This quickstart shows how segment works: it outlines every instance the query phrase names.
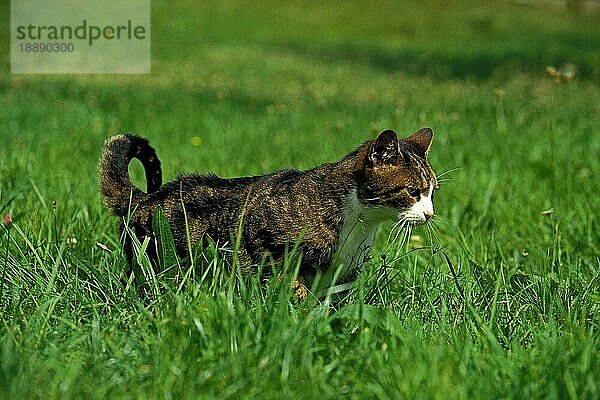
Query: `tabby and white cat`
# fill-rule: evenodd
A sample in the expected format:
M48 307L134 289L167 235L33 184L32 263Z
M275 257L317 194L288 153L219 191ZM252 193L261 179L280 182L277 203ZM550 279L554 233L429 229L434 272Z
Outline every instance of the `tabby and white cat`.
M125 217L129 216L129 227L141 242L147 237L154 239L152 220L158 206L162 207L171 228L178 257L188 256L188 238L193 244L209 237L216 243L239 243L238 257L244 271L252 274L268 255L280 261L295 244L302 256L296 291L298 297L303 298L316 275L333 277L332 268L339 268L338 282L350 281L365 262L379 224L387 220L395 220L406 226L424 224L434 215L433 196L438 185L436 177L428 162L428 154L433 136L432 129L424 128L401 140L393 130L385 130L374 140L366 142L338 162L324 164L306 171L284 170L260 176L225 179L212 175L186 175L163 185L160 161L147 140L131 134L115 136L106 141L100 164L100 183L106 204L121 220L121 229L125 229ZM147 181L147 194L133 185L128 175L128 165L133 158L139 159L144 167ZM150 258L156 264L157 257L155 240L151 240L147 250ZM128 258L132 258L131 239L124 244Z

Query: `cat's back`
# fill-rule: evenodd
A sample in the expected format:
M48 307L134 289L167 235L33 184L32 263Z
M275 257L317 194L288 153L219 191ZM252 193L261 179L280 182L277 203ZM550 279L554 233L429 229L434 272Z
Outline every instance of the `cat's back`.
M160 189L148 195L147 202L152 203L191 201L234 201L241 198L246 198L249 192L258 193L277 187L284 186L288 183L294 181L302 172L291 169L285 169L268 174L252 176L231 178L222 178L214 174L194 174L182 175L176 179L160 187Z

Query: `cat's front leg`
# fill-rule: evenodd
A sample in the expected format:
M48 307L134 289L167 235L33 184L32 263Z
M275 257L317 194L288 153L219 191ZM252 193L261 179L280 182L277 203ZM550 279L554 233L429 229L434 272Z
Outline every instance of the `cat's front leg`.
M293 286L294 293L298 301L305 301L308 296L308 290L306 286L305 287L306 282L304 278L300 273L294 281Z

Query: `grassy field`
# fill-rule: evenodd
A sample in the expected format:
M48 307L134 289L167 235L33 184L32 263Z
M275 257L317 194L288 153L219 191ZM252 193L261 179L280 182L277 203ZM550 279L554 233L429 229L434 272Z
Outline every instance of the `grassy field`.
M600 395L600 39L598 2L565 7L533 2L329 2L203 2L154 2L152 18L152 73L148 75L11 75L7 50L0 57L0 218L10 213L13 224L0 226L0 399L186 398L523 399L599 399ZM436 131L430 162L442 179L433 227L416 229L406 246L389 238L389 225L382 228L372 255L348 304L333 311L313 300L298 304L290 297L290 281L275 279L263 285L224 266L219 253L208 251L196 259L197 268L178 278L159 276L148 284L157 293L144 296L119 281L126 264L121 252L117 221L102 204L98 188L97 165L103 141L110 135L131 130L149 138L162 160L166 180L191 170L229 177L265 173L288 166L301 169L336 160L387 127L406 135L425 125ZM560 68L569 62L577 67L573 82L558 84L546 76L546 66ZM8 4L0 7L2 43L8 44ZM141 169L135 164L131 171L141 186Z

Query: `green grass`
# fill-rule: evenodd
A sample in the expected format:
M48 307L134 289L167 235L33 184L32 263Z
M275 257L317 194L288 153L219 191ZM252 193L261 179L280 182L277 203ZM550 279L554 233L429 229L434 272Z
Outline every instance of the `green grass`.
M14 225L0 231L0 398L287 398L426 399L503 398L592 399L600 397L600 179L600 38L598 9L505 3L419 2L351 2L282 4L265 0L256 4L179 2L172 4L153 2L152 74L56 76L10 74L6 53L0 66L0 216L11 213ZM150 138L162 161L166 180L191 170L235 176L263 173L286 167L305 168L338 159L386 127L407 134L425 125L436 130L430 161L438 174L446 173L437 196L434 229L416 229L407 248L388 240L389 226L384 227L349 304L332 312L314 301L298 304L291 299L288 279L273 279L263 284L224 265L220 253L209 249L196 258L196 268L179 277L157 276L157 295L142 296L119 281L125 267L116 220L102 205L98 190L97 163L104 138L129 130ZM558 85L545 77L545 66L574 63L578 70L573 83ZM8 42L8 5L2 5L2 40ZM142 185L140 168L131 171Z

